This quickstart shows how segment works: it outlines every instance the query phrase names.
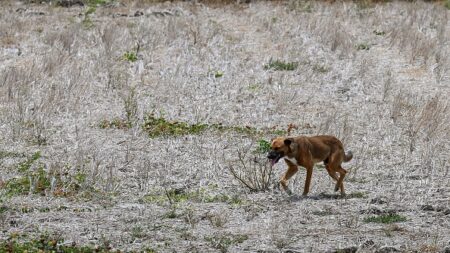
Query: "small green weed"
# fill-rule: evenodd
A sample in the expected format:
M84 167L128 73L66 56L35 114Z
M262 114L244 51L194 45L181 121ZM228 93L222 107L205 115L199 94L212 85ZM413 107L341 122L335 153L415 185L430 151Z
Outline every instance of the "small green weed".
M223 72L219 70L220 71L216 71L214 75L215 78L218 78L223 77L224 73Z
M134 62L138 60L137 54L135 52L131 52L127 51L123 56L124 59L130 62Z
M359 43L361 44L357 44L356 47L357 50L369 50L370 48L370 46L366 43Z
M378 30L374 30L373 33L378 36L384 36L386 33L383 31Z
M446 0L444 4L445 7L450 10L450 0Z
M264 154L270 151L271 147L271 146L270 142L267 141L263 139L259 139L261 140L258 140L258 145L256 149L256 152L262 154Z
M20 163L19 163L18 167L18 171L21 172L28 172L31 167L31 165L41 157L41 155L39 151L37 151L29 158L24 162Z
M267 70L272 69L278 71L291 71L295 70L298 66L298 62L287 62L287 63L280 60L276 60L274 61L271 59L268 64L264 65L264 69Z
M382 223L386 224L398 222L402 222L407 220L407 218L398 214L382 214L384 215L366 217L364 220L364 222L368 223L372 222L373 223Z

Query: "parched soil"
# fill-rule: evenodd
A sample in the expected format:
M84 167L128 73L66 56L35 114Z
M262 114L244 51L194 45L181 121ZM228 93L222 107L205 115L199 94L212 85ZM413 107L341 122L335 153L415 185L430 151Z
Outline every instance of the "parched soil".
M85 247L110 251L197 252L439 252L450 249L450 32L449 11L443 2L371 2L255 1L239 4L207 4L191 2L147 3L143 1L64 7L48 3L36 4L11 0L0 3L0 244L4 252L15 243L19 246L43 236L50 238L47 247ZM333 192L334 184L321 163L315 167L309 197L301 197L305 175L303 169L290 181L291 197L279 189L276 182L287 166L279 161L264 181L259 177L267 165L263 140L288 135L336 135L354 155L353 160L343 165L348 171L345 181L347 198ZM230 167L241 173L253 173L252 183L266 183L265 191L251 191L231 174Z

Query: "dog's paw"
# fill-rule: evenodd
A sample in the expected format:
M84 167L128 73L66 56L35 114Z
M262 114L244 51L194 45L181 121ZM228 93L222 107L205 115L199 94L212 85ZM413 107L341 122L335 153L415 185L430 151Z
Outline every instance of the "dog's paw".
M339 185L336 184L335 188L334 189L335 192L339 191L339 187L340 189Z
M290 197L293 193L292 192L289 188L288 188L286 188L285 191Z

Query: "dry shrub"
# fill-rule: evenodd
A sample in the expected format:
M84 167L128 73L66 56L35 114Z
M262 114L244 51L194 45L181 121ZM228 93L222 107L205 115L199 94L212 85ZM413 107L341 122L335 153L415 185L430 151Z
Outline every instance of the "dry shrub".
M236 165L229 163L227 168L231 174L239 183L247 188L251 191L264 191L268 190L273 183L273 176L274 168L270 164L264 154L260 153L256 153L249 149L245 150L239 150L237 153L238 160Z

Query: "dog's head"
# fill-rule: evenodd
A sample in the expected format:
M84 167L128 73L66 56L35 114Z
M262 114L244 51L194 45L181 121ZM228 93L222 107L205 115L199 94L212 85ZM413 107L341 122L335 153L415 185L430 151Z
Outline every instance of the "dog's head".
M287 138L280 137L273 139L271 145L271 149L267 157L271 162L272 166L277 163L280 159L290 154L291 150L291 144L293 143L293 139L291 138Z

